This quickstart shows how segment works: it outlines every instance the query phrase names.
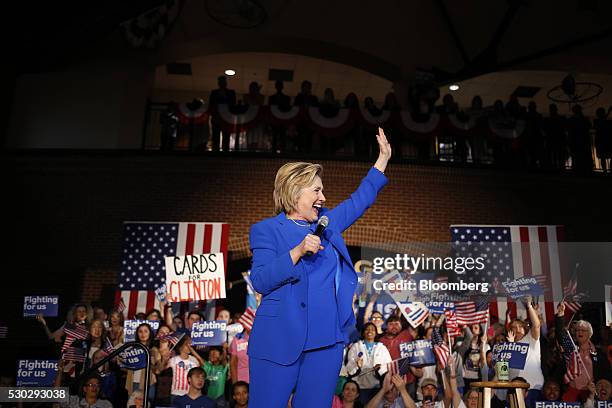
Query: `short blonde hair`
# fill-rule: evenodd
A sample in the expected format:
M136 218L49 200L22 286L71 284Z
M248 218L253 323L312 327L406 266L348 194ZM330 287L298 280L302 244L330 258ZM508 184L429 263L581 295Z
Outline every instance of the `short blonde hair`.
M291 162L282 166L278 171L275 179L273 197L275 214L280 214L281 212L290 213L296 209L296 205L299 194L302 189L311 186L318 175L320 178L323 170L322 165L304 162Z

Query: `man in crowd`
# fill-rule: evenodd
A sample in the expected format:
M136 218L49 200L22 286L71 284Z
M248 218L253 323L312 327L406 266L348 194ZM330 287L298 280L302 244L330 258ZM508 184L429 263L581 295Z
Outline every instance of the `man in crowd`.
M242 381L236 381L232 386L232 397L235 403L234 408L247 408L248 404L249 394L249 383Z
M187 376L189 388L186 394L174 399L173 403L173 407L178 408L215 408L216 406L215 402L202 394L202 390L205 384L206 374L204 370L200 367L194 367L189 370Z
M386 325L386 329L380 339L378 340L386 346L393 361L401 358L400 344L410 342L415 340L408 330L403 330L400 317L396 315L391 315L387 320ZM420 378L423 374L423 369L410 366L410 371L406 375L405 379L407 384L413 384L415 381L415 376Z

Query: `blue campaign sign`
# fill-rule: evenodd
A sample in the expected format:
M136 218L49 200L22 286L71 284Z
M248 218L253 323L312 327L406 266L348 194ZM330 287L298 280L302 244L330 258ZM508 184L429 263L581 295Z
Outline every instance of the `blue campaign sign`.
M434 365L436 364L432 344L430 340L415 340L417 341L400 343L399 347L400 349L400 358L408 358L409 364L415 366L421 366Z
M513 281L503 282L501 283L509 296L514 299L519 299L529 295L530 296L539 296L544 294L543 289L534 277L524 277Z
M524 369L527 354L529 349L529 343L507 342L495 344L492 351L492 359L494 363L500 361L508 362L509 367L520 370Z
M17 369L17 376L16 384L17 386L42 387L52 386L56 377L58 369L58 360L18 360Z
M430 302L425 302L425 306L428 308L430 313L435 314L443 314L446 308L447 309L454 309L454 303L452 302L438 301L428 301Z
M128 369L133 370L141 369L146 367L146 356L145 351L140 348L134 347L130 347L123 351L119 355L119 363L120 367Z
M227 340L227 322L219 320L220 321L205 321L193 324L191 333L192 345L197 346L212 346L221 345Z
M595 403L595 407L598 408L612 408L612 401L596 401Z
M46 317L58 317L59 296L24 296L24 304L23 317L30 317L38 315L36 314L41 314Z
M149 324L153 332L153 336L155 336L159 328L160 322L158 321L134 320L125 320L124 323L124 341L127 342L131 341L135 341L136 337L136 331L139 325L145 323Z
M542 401L538 401L534 404L536 408L564 408L577 407L581 407L581 404L578 402L570 402Z

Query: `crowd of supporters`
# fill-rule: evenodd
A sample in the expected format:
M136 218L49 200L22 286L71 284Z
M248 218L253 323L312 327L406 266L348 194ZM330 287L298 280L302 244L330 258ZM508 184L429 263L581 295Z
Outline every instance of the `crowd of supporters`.
M524 107L515 95L506 102L499 100L487 107L480 96L474 96L470 107L459 107L451 94L445 95L439 104L435 99L413 98L402 107L394 93L388 93L383 104L378 107L370 96L360 103L355 93L350 93L341 103L330 88L325 89L322 99L312 94L312 85L308 80L301 83L301 91L292 99L283 92L283 82L277 81L275 93L266 99L260 92L261 86L255 82L251 84L249 93L238 99L235 91L229 89L225 77L219 77L218 89L213 90L207 102L196 100L181 106L171 102L160 117L160 149L165 150L182 149L224 151L256 151L324 156L342 156L367 158L376 153L370 137L378 126L383 127L393 147L395 160L416 159L426 161L446 161L541 169L570 169L587 172L596 168L609 173L612 154L612 120L608 119L612 108L597 108L595 118L585 117L579 104L574 104L569 115L560 114L558 106L552 103L543 115L532 100ZM316 114L309 114L311 108Z
M344 354L344 360L332 404L333 408L362 407L370 408L391 407L477 407L479 390L471 385L477 381L496 380L496 372L492 358L493 345L502 342L526 342L529 348L524 369L510 369L510 378L529 383L526 401L528 407L534 407L536 402L579 402L586 406L597 406L598 401L612 401L612 350L608 343L610 328L604 327L600 335L595 337L591 323L567 313L565 303L559 303L555 321L544 324L538 305L526 299L523 303L526 318L488 324L473 323L450 330L444 314L432 314L418 327L411 327L397 308L386 318L373 306L377 296L372 296L369 303L354 306L359 323ZM162 309L137 314L134 319L160 322L156 334L148 323L138 325L134 339L149 349L150 363L148 398L155 407L248 407L249 379L247 351L250 327L238 313L232 316L228 310L218 310L216 320L244 323L237 334L232 333L222 345L210 347L192 346L191 327L204 318L200 310L174 314L170 305L162 303ZM64 324L57 328L50 328L42 316L36 317L50 340L56 344L59 362L55 386L70 386L71 398L61 406L75 407L141 407L144 400L145 369L130 370L121 367L121 357L110 359L90 375L81 375L124 343L124 312L78 303L72 307ZM402 344L419 339L432 340L436 353L436 365L418 366L400 365ZM506 390L496 390L492 397L492 406L505 407ZM74 345L85 350L83 360L73 358L69 351Z

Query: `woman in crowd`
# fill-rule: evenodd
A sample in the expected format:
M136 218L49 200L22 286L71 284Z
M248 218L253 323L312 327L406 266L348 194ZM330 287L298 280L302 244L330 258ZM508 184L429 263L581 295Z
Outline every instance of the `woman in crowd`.
M41 313L36 316L36 318L43 326L48 338L60 344L65 334L64 330L65 324L75 324L87 326L93 317L93 310L88 304L76 304L68 311L66 322L59 328L53 332L51 332L47 325L46 321Z
M103 320L99 320L97 319L92 321L89 327L89 334L87 356L87 361L90 363L85 365L90 367L93 357L94 353L103 348L106 338L106 332Z
M477 381L481 379L480 372L484 362L481 359L481 348L484 348L484 354L490 348L486 342L486 336L482 331L480 324L473 324L468 328L466 327L465 331L470 330L472 334L471 340L464 339L464 348L465 350L462 355L463 357L463 380L466 388L470 387L471 382Z
M367 323L362 330L360 341L352 345L348 354L347 371L349 375L360 387L360 400L365 404L374 396L380 387L380 376L387 372L387 364L392 361L390 354L385 345L380 342L375 341L376 335L376 326L371 323Z
M154 336L150 325L146 323L138 325L136 332L136 341L144 345L149 349L151 361L150 366L149 380L148 399L152 401L155 399L155 387L157 380L157 374L161 373L162 363L162 359L158 348L154 344ZM125 387L129 395L134 391L144 388L144 384L145 368L137 370L128 370Z
M347 380L342 388L342 392L340 396L334 395L332 404L332 408L362 408L363 404L359 400L360 392L360 388L358 383L352 380Z
M109 320L110 320L110 326L108 336L111 341L112 345L116 347L118 345L124 343L124 327L123 329L124 321L124 317L123 313L116 310L111 312Z

